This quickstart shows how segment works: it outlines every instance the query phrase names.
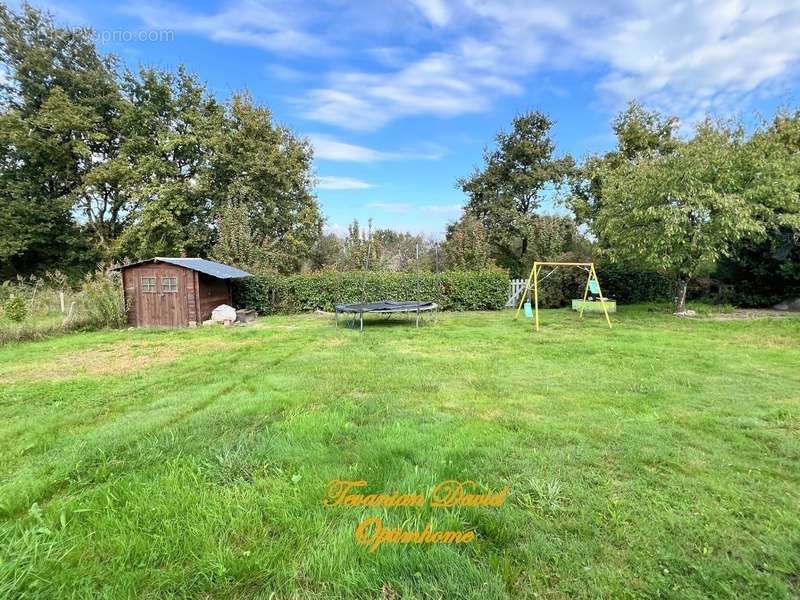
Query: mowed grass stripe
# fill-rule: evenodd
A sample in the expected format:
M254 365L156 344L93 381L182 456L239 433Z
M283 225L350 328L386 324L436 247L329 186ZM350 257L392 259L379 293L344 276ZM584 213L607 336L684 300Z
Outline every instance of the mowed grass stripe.
M533 335L529 321L514 322L509 313L441 315L438 325L423 328L369 323L363 336L315 316L273 317L249 329L89 333L0 349L0 367L45 368L60 355L136 343L173 347L170 361L114 374L7 383L0 392L0 595L186 596L190 597L376 597L388 590L403 597L604 596L707 596L791 597L798 594L800 374L798 370L800 319L735 322L686 321L625 306L611 331L593 317L580 324L570 311L544 311L542 333ZM509 484L513 491L502 509L324 509L320 503L329 480L366 478L372 491L427 491L441 479L473 479L495 489ZM391 527L475 528L479 540L465 546L385 547L372 556L352 540L355 524L376 513Z

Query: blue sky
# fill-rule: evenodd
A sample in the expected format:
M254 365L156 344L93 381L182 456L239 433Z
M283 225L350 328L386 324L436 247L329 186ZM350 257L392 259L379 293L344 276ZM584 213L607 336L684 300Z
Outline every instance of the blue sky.
M612 0L603 3L568 0L553 2L477 0L418 0L287 2L229 0L215 3L166 0L80 3L61 0L38 3L33 4L51 11L62 24L94 26L102 49L116 53L128 67L144 64L173 68L182 62L222 98L242 88L273 109L276 119L311 139L316 154L317 192L331 230L342 230L352 218L373 217L377 226L436 234L457 217L465 199L454 183L480 163L483 146L520 111L540 108L557 121L554 134L559 153L568 152L577 157L612 146L610 121L631 97L681 117L687 124L707 113L722 116L772 112L778 105L794 105L800 54L800 2L725 0L688 1Z

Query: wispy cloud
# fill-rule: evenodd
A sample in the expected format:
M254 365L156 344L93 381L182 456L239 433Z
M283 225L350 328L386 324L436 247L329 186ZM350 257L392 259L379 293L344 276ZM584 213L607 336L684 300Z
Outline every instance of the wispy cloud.
M354 130L374 130L395 119L406 116L427 115L446 117L481 112L489 108L491 96L496 92L521 93L522 87L504 74L502 67L489 72L477 67L477 63L485 60L471 44L465 44L458 53L434 53L407 65L398 71L385 73L349 72L336 73L329 76L330 86L312 90L297 103L306 118Z
M741 108L756 91L793 74L800 61L800 5L758 0L716 0L680 2L667 7L655 0L615 0L608 9L576 0L533 6L526 0L465 0L441 6L439 2L418 2L420 10L430 23L449 32L442 47L389 71L347 71L328 74L327 85L308 91L301 105L307 118L351 129L374 130L398 118L422 115L448 117L484 111L500 96L521 93L531 73L544 65L562 69L600 69L597 96L613 111L633 97L689 119L705 112L730 112Z
M527 0L429 0L349 6L327 1L305 5L249 0L232 1L215 10L194 11L145 0L126 9L152 27L194 32L220 42L247 45L292 56L299 53L316 56L312 88L298 91L294 103L305 118L352 130L375 130L395 120L408 117L452 117L486 111L502 96L521 95L527 89L541 89L532 77L544 68L590 72L596 83L597 97L613 110L632 97L687 118L708 111L736 111L759 94L795 76L800 58L800 3L781 0L688 0L665 5L661 0L612 0L601 4L570 0L531 3ZM366 161L382 160L380 151L348 149ZM291 67L272 67L276 77L296 77ZM404 24L402 33L392 26L401 17ZM343 156L343 148L330 151Z
M410 0L424 16L433 24L439 26L443 26L450 20L451 14L451 10L448 4L445 0Z
M328 135L311 133L308 137L314 148L315 157L319 159L337 161L368 163L392 160L437 160L443 156L443 152L439 150L412 152L387 152L345 142Z
M124 8L125 12L138 17L150 27L159 28L167 27L174 31L184 31L206 36L213 41L244 45L272 51L317 55L330 52L332 48L323 38L305 30L307 24L300 17L304 14L300 11L292 11L290 6L282 6L278 3L269 4L255 0L246 0L230 4L218 11L209 13L193 13L183 7L153 2L135 2Z
M366 189L374 187L373 185L365 181L350 177L330 176L318 176L316 186L318 189L341 190L349 190Z
M463 204L428 204L421 207L422 211L428 214L448 216L458 216L463 209Z
M408 212L412 209L412 205L408 203L384 202L376 202L372 203L368 203L363 206L366 208L377 209L385 212L402 214Z

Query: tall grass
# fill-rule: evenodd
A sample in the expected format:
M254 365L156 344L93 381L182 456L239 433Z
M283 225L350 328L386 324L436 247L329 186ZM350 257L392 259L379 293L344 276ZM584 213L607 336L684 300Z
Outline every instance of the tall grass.
M120 328L126 324L126 309L122 287L120 272L99 270L86 276L83 282L80 296L83 312L90 324L97 327L103 327Z
M10 319L4 310L0 310L0 344L19 341L40 339L75 330L123 327L126 313L119 273L102 269L86 276L79 286L72 286L64 274L57 271L47 273L43 276L18 277L0 284L0 306L4 309L12 302L24 301L24 317L18 321Z

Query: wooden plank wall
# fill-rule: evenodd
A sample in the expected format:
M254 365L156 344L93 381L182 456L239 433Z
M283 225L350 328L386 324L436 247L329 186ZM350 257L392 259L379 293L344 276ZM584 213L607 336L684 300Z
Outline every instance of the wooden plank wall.
M190 319L191 307L196 305L195 280L195 272L178 266L165 263L148 263L132 266L123 270L123 282L125 298L128 307L128 322L132 325L141 327L156 326L175 327L188 326ZM140 285L142 277L155 277L157 287L154 293L143 293ZM163 277L175 277L178 289L176 293L162 291L162 281Z

